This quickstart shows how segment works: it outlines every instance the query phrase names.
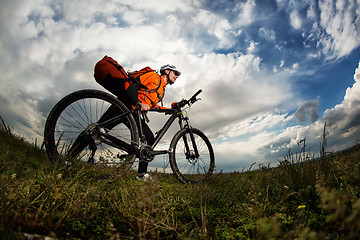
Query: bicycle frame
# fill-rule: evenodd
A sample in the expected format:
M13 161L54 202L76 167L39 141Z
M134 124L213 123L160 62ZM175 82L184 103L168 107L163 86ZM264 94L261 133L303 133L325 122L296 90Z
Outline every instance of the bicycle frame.
M194 137L192 133L190 123L189 125L188 117L184 117L182 110L179 108L177 109L151 109L148 111L154 112L165 113L165 115L171 115L164 125L157 133L155 137L155 140L149 152L152 155L157 155L168 154L170 150L153 150L157 145L168 130L176 119L178 118L179 122L180 130L184 128L190 128L190 136L193 147L194 147L195 157L199 156ZM140 155L141 147L144 145L142 141L136 146L132 145L121 140L106 133L101 133L101 135L105 137L104 142L109 145L127 151L132 154ZM107 125L119 123L126 114L131 114L137 110L133 109L114 117L100 124L102 127L106 128ZM185 135L184 137L185 147L187 152L191 152ZM142 139L142 128L141 121L139 122L140 139ZM140 118L140 114L138 110L137 116ZM183 125L182 121L186 121L185 125Z
M158 133L155 138L155 142L152 146L153 150L170 127L177 117L179 121L180 130L184 128L188 128L190 131L190 137L192 142L193 148L194 146L195 157L199 157L199 154L191 128L188 117L184 117L183 113L181 109L154 109L150 111L161 112L165 112L165 114L172 114L163 127ZM189 152L190 149L185 135L184 137L184 141L187 152ZM154 155L158 155L160 151L153 151ZM181 123L184 121L186 122L185 126Z
M152 146L150 146L154 149L159 142L165 134L177 117L179 120L179 124L181 129L183 128L182 124L181 124L184 119L182 112L180 109L150 109L150 111L154 112L165 113L165 115L170 114L172 114L171 115L164 125L158 132L155 137L155 140Z

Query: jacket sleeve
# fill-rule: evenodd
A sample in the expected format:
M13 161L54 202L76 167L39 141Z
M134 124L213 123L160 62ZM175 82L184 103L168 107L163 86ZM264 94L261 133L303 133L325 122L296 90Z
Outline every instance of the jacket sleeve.
M169 109L166 107L162 106L158 104L153 108L158 109Z

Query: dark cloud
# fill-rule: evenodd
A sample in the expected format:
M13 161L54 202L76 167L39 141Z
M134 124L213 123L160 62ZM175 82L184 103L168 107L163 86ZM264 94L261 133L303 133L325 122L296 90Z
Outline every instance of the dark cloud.
M314 100L310 101L307 101L303 103L300 105L295 113L295 115L296 119L300 122L310 121L310 123L314 123L318 118L319 116L318 112L319 102L318 100Z

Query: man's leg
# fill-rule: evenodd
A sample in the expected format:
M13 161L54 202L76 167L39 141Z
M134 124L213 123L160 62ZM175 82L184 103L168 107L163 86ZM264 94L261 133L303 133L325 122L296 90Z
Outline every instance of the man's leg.
M141 120L142 128L143 128L143 132L145 136L147 143L147 144L151 146L153 144L155 140L154 135L149 127L142 118ZM144 162L140 160L138 170L138 176L143 176L146 172L147 174L148 162Z
M112 93L130 110L132 109L132 105L130 99L129 101L128 96L129 94L125 91L124 80L122 79L113 78L109 73L104 80L103 87ZM98 121L98 124L118 115L121 113L121 110L114 106L110 106L108 110L104 113ZM114 126L109 126L109 124L107 127L110 131ZM136 95L137 98L137 92L134 91L131 93Z

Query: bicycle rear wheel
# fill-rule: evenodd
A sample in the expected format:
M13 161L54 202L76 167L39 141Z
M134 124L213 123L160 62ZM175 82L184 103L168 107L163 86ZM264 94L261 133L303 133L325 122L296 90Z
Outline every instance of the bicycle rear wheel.
M212 174L215 166L215 159L213 149L210 142L204 133L197 129L193 128L191 129L193 133L194 141L191 140L190 129L185 128L179 131L174 137L171 142L170 147L172 150L169 155L170 164L173 171L176 176L181 182L186 183L197 183L203 181ZM197 156L195 153L195 147L198 151L199 155Z
M70 94L59 101L52 110L49 115L45 126L44 137L46 150L52 162L63 162L75 159L91 163L101 163L112 164L125 163L130 168L136 157L133 153L131 154L124 149L113 147L110 141L106 141L107 136L112 136L134 146L139 142L137 126L132 114L126 114L120 119L114 120L112 125L105 127L101 125L104 121L129 111L122 102L112 95L102 91L89 89L91 90L81 90Z

